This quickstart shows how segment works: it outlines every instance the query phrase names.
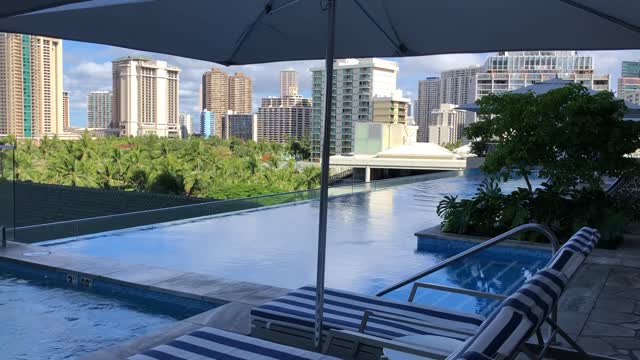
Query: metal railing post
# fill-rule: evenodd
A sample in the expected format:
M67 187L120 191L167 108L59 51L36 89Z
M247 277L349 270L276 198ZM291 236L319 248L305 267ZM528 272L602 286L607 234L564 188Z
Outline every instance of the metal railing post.
M1 227L0 228L0 238L2 243L2 247L5 248L7 247L6 230L7 229L3 226Z

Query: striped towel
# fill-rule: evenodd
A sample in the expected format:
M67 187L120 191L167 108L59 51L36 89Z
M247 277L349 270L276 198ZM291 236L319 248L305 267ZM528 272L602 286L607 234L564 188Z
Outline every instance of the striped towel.
M580 253L586 257L590 254L597 243L600 237L600 235L598 231L594 229L586 227L583 227L566 242L561 248L567 248L575 252Z
M474 334L486 318L481 315L459 312L403 302L338 290L326 289L325 294L324 319L325 330L333 329L338 330L358 330L365 311L369 310L378 313L426 322L437 326L462 330ZM307 286L294 291L270 302L252 309L251 314L252 320L257 320L306 331L313 333L315 309L315 287ZM401 336L423 334L446 336L465 340L468 336L446 330L434 329L427 326L413 325L404 322L371 317L365 330L367 334L379 336L385 338L395 338Z
M205 327L186 335L182 336L168 343L128 358L132 360L195 360L206 359L229 360L272 360L276 359L287 360L337 360L337 358L307 351L262 340L217 329L209 327Z

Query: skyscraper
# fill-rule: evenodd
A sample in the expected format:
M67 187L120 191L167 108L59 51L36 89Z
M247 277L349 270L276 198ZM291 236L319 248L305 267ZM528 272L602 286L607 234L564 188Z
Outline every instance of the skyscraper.
M440 97L439 104L446 104L463 105L475 101L476 78L476 74L483 71L482 67L478 65L474 65L469 67L447 70L442 72L440 78L441 78L440 87ZM438 105L434 108L437 109Z
M68 129L70 124L69 113L69 93L63 90L63 129Z
M203 111L207 109L218 116L221 116L226 113L229 108L229 99L228 95L229 83L229 75L217 68L212 69L203 74L201 87L202 91L202 103ZM213 130L214 133L218 134L222 134L222 123L218 122Z
M499 94L550 79L557 78L574 81L596 91L609 90L610 86L610 75L594 75L593 57L589 55L581 55L574 51L518 51L514 52L500 52L496 55L488 57L482 71L477 74L475 99L477 99L491 93Z
M298 74L296 70L288 69L280 72L280 97L282 98L288 96L294 96L298 95Z
M437 77L428 77L427 79L419 81L419 85L417 105L415 119L416 124L418 127L417 142L428 142L428 127L432 124L431 119L433 110L438 108L440 104L441 79Z
M284 143L291 138L300 138L309 134L310 121L311 117L311 105L310 100L299 96L288 96L283 98L277 97L273 97L263 98L257 114L257 140L263 140Z
M248 114L252 112L252 79L240 72L237 72L233 75L229 76L229 87L228 92L229 106L228 110L243 114Z
M230 76L226 73L218 68L214 68L204 73L202 77L201 92L202 97L201 102L202 110L207 109L216 115L216 119L220 119L230 110L236 113L242 113L246 114L252 112L252 79L241 73L236 73ZM223 121L216 121L215 126L214 133L219 136L223 135Z
M635 104L640 104L640 61L623 61L621 75L618 80L617 95L620 98Z
M215 135L216 124L215 118L216 114L211 112L204 108L200 115L200 133L202 138L209 138Z
M38 138L48 135L54 135L63 133L64 127L64 115L62 63L62 40L46 37L18 34L0 33L0 135L12 134L19 138Z
M257 114L239 114L227 113L224 117L224 124L225 133L224 138L229 139L234 138L246 140L252 140L257 141Z
M112 62L113 74L113 89L112 126L119 128L121 136L132 136L155 135L162 137L180 137L178 119L179 109L178 100L180 68L168 66L166 62L154 60L143 57L123 57Z
M193 132L193 123L191 114L187 113L180 113L179 116L179 122L181 134L182 139L183 138L188 138Z
M331 119L333 130L331 136L331 154L349 153L353 151L353 135L354 121L372 121L373 111L373 97L392 97L396 89L396 79L399 65L391 60L371 59L346 59L334 61L334 99L332 99L332 114ZM312 68L312 115L311 150L313 159L320 159L322 133L322 122L324 118L325 70L322 66L321 68Z
M409 112L410 100L405 98L402 98L401 91L396 91L398 93L391 97L373 97L373 113L372 120L373 122L393 124L406 124Z
M113 99L111 91L94 91L87 95L87 128L109 128L112 120L112 107Z

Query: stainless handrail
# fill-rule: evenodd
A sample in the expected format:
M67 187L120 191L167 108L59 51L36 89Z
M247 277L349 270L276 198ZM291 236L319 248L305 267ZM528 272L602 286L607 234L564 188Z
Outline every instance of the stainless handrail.
M484 242L473 247L463 252L451 257L428 269L418 273L386 288L377 293L376 296L382 296L387 294L404 286L444 268L455 262L466 258L476 253L506 240L511 236L517 233L525 231L535 231L541 233L548 238L551 243L553 255L559 249L560 245L556 236L547 227L540 224L531 223L519 226Z
M16 148L16 146L14 145L8 145L0 144L0 150L15 150Z

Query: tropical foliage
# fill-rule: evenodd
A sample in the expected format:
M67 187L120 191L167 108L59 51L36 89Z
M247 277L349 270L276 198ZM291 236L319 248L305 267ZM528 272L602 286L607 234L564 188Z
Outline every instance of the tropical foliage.
M626 199L612 196L603 189L602 182L604 177L619 177L638 168L637 161L627 156L640 147L640 123L622 120L626 107L623 101L616 99L611 92L591 93L581 85L571 85L542 94L535 93L490 95L479 100L481 121L472 124L464 130L467 137L475 140L471 145L473 153L487 156L481 170L494 177L483 181L473 199L459 199L449 196L442 200L437 210L439 216L443 218L443 231L491 236L528 222L542 223L549 226L559 235L566 238L583 225L597 228L604 234L603 245L611 248L619 241L627 222L639 219L637 208ZM510 194L503 194L499 185L500 180L507 180L514 175L523 178L527 188L520 188ZM531 177L534 172L546 181L537 189L532 186Z
M319 167L313 165L298 167L294 158L303 158L308 152L307 141L293 140L286 144L246 141L235 139L230 140L193 138L189 139L170 139L154 137L92 139L86 134L79 140L70 141L46 138L37 143L30 140L21 140L17 143L15 176L16 180L55 184L132 191L146 191L222 199L244 197L314 188L319 186ZM14 138L4 138L0 143L16 143Z

